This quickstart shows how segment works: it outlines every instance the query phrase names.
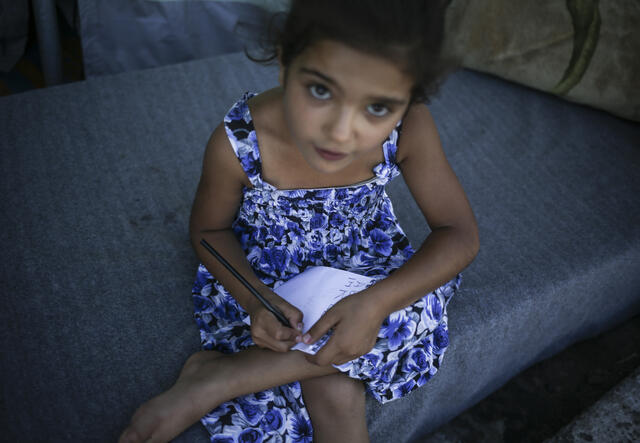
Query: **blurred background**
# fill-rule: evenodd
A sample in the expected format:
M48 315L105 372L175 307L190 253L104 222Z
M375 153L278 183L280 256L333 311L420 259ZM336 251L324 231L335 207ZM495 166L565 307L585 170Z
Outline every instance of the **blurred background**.
M0 94L122 72L149 68L259 47L259 40L275 13L287 10L288 0L0 0ZM449 4L445 29L445 53L464 67L487 73L559 96L565 99L605 110L623 118L640 121L640 62L636 55L640 52L640 3L635 0L548 0L537 2L522 0L440 0Z
M219 1L215 0L0 0L0 96L127 71L144 69L242 50L258 40L273 13L287 9L288 0ZM486 399L433 434L428 441L519 441L542 441L556 435L617 385L640 367L640 317L636 317L611 331L573 346L561 353L528 369ZM486 61L502 59L497 50L486 55L488 45L482 47L484 58L467 59L467 67L499 74L494 65ZM463 22L461 0L455 13L459 23ZM628 96L639 87L620 87ZM558 8L563 7L564 1L548 2ZM552 85L559 80L559 74L552 74ZM552 40L550 47L559 47L559 40ZM508 49L513 52L513 38ZM521 60L515 57L518 66L522 66ZM567 15L561 20L571 23ZM564 52L571 53L571 44Z
M144 69L227 53L240 51L258 40L274 12L287 10L288 0L246 0L241 2L233 0L146 0L142 1L114 0L97 2L92 0L0 0L0 94L5 95L31 89L128 71Z

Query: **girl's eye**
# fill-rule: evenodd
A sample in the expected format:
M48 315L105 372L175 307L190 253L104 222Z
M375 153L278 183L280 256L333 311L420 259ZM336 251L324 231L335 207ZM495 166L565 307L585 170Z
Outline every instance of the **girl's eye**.
M330 98L331 94L329 90L324 86L320 84L314 84L310 86L309 85L309 90L312 96L317 99L322 100L326 100Z
M367 106L367 112L368 112L372 115L378 117L382 117L386 115L390 112L390 110L386 105L380 104L372 104Z

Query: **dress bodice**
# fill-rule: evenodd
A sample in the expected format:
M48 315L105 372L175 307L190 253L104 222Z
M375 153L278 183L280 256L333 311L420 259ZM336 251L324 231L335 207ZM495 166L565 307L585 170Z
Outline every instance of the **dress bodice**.
M248 93L233 106L224 119L225 128L232 147L251 183L251 187L244 187L242 202L233 225L233 229L254 269L266 284L279 280L285 281L311 265L330 266L368 275L384 276L404 263L413 252L394 215L391 202L383 186L401 172L395 162L399 125L394 128L382 145L384 160L373 168L373 177L366 181L347 186L309 189L279 189L262 179L260 150L248 103L253 94Z

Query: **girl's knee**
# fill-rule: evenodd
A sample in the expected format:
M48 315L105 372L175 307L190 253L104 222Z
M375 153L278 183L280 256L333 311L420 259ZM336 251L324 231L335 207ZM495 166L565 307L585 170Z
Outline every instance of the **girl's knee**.
M339 414L344 411L348 411L352 412L364 407L364 384L359 380L351 378L343 374L335 374L305 381L301 383L304 398L306 403L311 407L318 406L325 410L334 411Z
M352 379L342 374L336 374L306 381L302 383L303 397L313 424L314 434L314 441L323 442L345 441L362 442L368 442L368 436L365 412L364 385L358 380Z

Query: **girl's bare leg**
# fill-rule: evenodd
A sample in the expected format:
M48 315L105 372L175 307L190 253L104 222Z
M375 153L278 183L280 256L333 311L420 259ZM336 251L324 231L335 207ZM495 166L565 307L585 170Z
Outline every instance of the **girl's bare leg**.
M224 402L240 396L296 381L327 375L338 372L333 366L324 367L313 365L306 360L301 352L295 351L280 353L265 349L250 348L234 354L222 354L212 351L202 351L195 354L187 360L174 386L141 406L135 413L129 426L120 437L120 443L146 442L166 442L176 436L211 410Z
M365 395L363 382L338 373L305 380L301 382L304 401L312 421L313 429L314 443L341 442L368 443L369 439L365 413Z

